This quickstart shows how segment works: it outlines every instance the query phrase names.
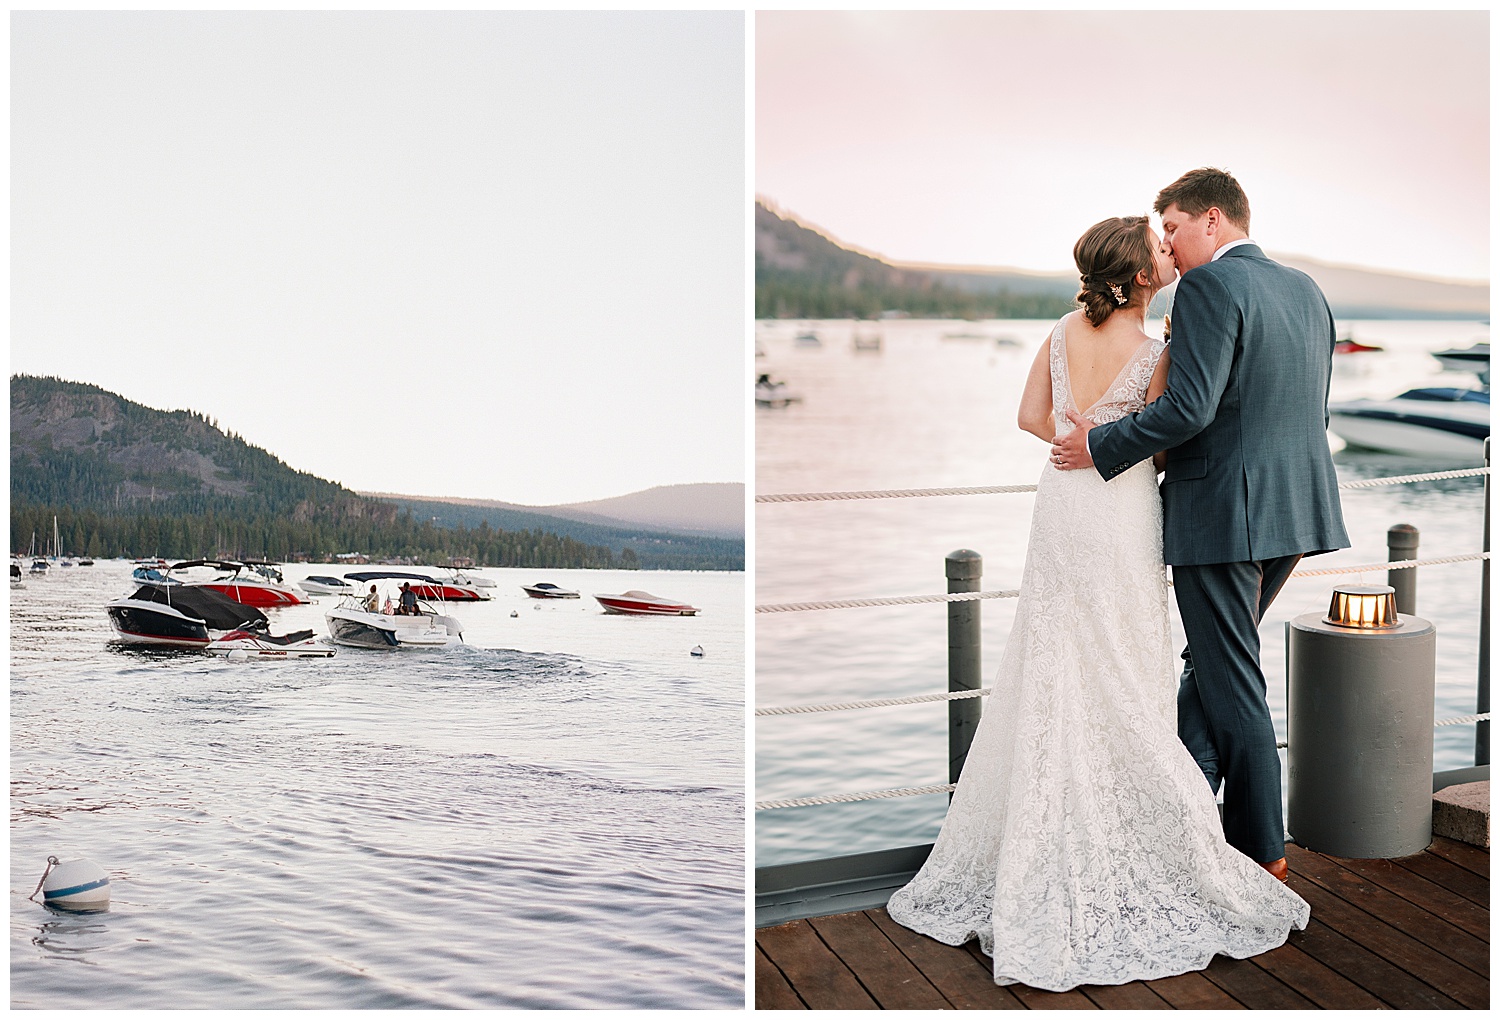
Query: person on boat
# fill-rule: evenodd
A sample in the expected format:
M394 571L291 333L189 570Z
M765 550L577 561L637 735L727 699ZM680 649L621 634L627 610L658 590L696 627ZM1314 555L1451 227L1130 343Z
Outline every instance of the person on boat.
M415 592L411 588L409 582L403 582L401 590L400 603L398 614L403 615L418 615Z
M369 594L364 598L363 603L365 610L372 613L379 613L381 606L381 602L376 585L372 583L370 587Z

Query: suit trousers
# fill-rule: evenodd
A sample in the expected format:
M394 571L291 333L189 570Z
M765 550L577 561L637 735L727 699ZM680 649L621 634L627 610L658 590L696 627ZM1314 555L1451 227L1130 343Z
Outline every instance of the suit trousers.
M1281 769L1260 660L1258 625L1301 557L1297 554L1267 560L1173 567L1173 584L1188 643L1178 694L1178 735L1198 763L1214 792L1224 788L1224 832L1227 843L1259 863L1273 862L1285 856Z

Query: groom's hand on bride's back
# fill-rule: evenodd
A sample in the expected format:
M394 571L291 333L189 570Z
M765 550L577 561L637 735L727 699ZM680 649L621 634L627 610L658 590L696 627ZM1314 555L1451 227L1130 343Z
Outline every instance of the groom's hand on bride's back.
M1096 425L1093 421L1072 410L1065 411L1068 418L1076 427L1065 435L1053 436L1051 462L1059 470L1074 470L1092 467L1094 462L1089 452L1087 442L1087 432Z

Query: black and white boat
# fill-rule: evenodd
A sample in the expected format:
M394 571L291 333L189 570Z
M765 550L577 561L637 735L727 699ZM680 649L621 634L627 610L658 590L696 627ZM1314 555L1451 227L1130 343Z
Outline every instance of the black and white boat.
M237 602L211 589L188 585L143 583L130 595L108 602L106 608L111 625L123 644L205 648L220 634L238 629L265 629L268 619L258 608Z
M579 592L562 588L554 584L546 582L521 587L529 597L541 599L575 599L580 598Z
M1490 435L1489 415L1490 395L1488 390L1438 387L1412 389L1388 400L1366 399L1329 404L1329 429L1353 447L1416 456L1461 458L1482 456L1484 440Z

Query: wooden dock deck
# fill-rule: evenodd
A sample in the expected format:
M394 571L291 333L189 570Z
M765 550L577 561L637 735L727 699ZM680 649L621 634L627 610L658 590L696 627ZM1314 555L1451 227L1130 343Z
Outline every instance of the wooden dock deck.
M1063 994L992 982L989 961L974 942L957 949L901 928L881 909L796 921L756 931L756 1009L1046 1009L1489 1008L1489 917L1488 851L1441 837L1424 853L1398 860L1346 861L1287 845L1291 887L1311 903L1311 922L1277 949L1245 961L1218 956L1203 972L1117 986L1083 986Z

